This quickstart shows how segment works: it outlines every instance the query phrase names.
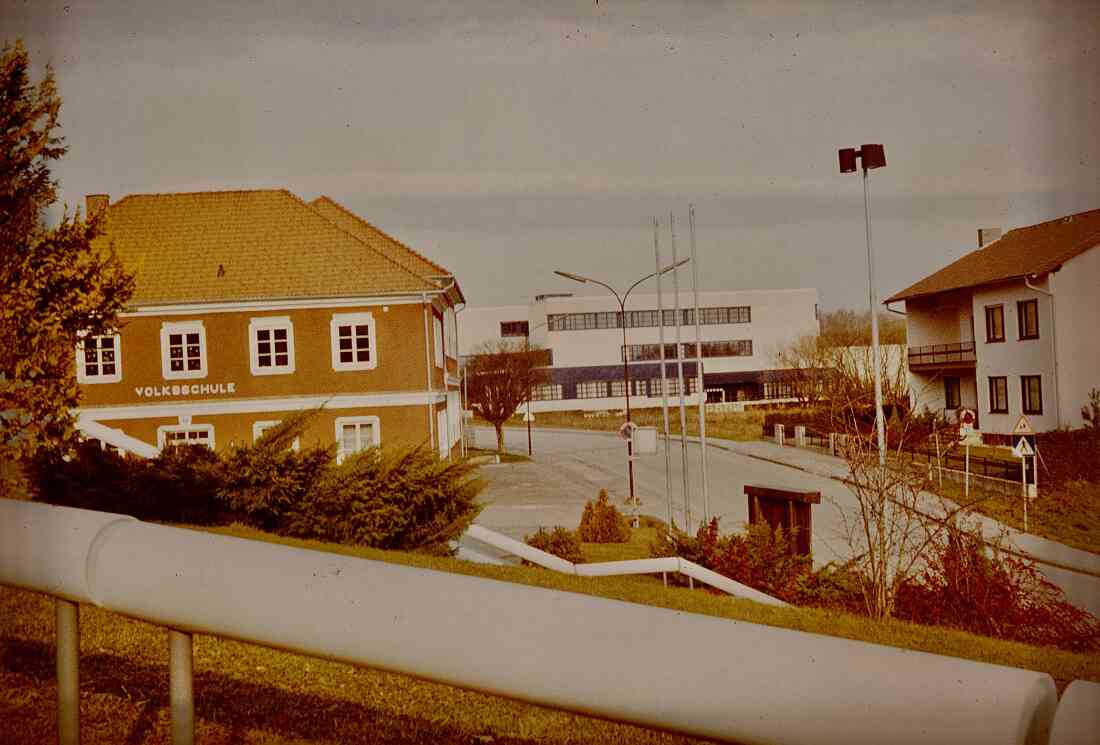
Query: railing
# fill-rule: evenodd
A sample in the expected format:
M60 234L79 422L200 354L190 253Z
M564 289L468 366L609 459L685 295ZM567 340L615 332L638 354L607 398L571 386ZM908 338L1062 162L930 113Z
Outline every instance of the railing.
M624 602L140 522L127 516L0 499L0 584L46 593L56 598L59 742L79 742L79 602L169 628L170 708L173 744L192 743L195 711L191 681L192 633L209 634L409 675L576 712L714 739L811 745L881 743L885 734L893 745L938 743L1059 745L1079 741L1080 729L1100 707L1100 688L1076 682L1060 707L1052 677L1043 673Z
M976 362L975 346L973 341L965 342L909 347L908 352L909 366L932 365L937 365L953 363L965 363Z
M581 576L617 576L677 573L686 576L692 585L698 581L733 596L775 606L788 606L785 602L719 574L688 560L678 557L665 557L584 564L576 564L524 543L477 525L472 525L466 530L465 536L545 568L563 573Z

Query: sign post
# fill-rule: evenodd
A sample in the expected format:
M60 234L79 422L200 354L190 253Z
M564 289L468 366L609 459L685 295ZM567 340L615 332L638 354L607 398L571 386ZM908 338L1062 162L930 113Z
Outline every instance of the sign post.
M1024 505L1024 528L1026 533L1028 530L1028 502L1031 498L1029 493L1027 473L1027 462L1028 458L1034 456L1035 452L1026 436L1021 435L1013 450L1014 455L1021 458L1022 470L1022 490Z
M1020 457L1031 458L1032 484L1028 483L1026 477L1023 481L1025 496L1035 499L1038 495L1037 483L1038 473L1038 467L1035 432L1032 428L1026 416L1021 416L1012 431L1013 438L1021 441L1025 441L1027 445L1027 454L1021 455L1018 451L1021 447L1019 441L1013 451Z
M963 409L959 414L959 435L964 444L965 450L965 497L969 497L970 447L975 434L974 428L975 420L975 415L973 411L968 409Z

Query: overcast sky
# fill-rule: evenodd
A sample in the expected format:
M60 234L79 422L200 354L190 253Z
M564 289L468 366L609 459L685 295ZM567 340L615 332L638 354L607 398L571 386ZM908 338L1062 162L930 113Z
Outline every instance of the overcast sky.
M977 227L1014 227L1100 206L1100 3L1092 1L866 2L493 2L79 2L0 0L0 34L24 39L36 64L52 63L63 99L61 118L70 153L54 168L64 200L75 207L87 193L125 194L239 188L285 187L307 199L326 193L455 272L472 306L519 303L538 292L587 290L552 274L554 268L593 276L623 287L654 268L652 218L662 216L661 250L669 255L668 214L676 212L680 253L687 251L687 205L695 203L702 289L817 287L825 308L866 307L868 282L860 176L838 174L837 148L883 142L889 166L871 173L872 219L879 294L897 291L975 247Z

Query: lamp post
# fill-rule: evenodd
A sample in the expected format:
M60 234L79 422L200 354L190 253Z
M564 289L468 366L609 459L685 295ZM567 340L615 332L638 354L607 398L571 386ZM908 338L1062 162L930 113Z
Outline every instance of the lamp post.
M599 285L610 291L620 305L620 325L622 329L622 350L625 396L625 412L626 422L631 422L630 399L630 385L626 331L627 325L627 318L625 312L625 303L631 291L648 279L661 275L690 261L686 258L659 270L646 275L635 282L621 295L609 285L599 280L567 272L555 270L554 274L582 283L591 283ZM636 508L637 504L635 493L633 459L632 439L627 439L629 490L631 504Z
M880 352L877 315L877 297L874 280L874 273L869 206L868 170L885 167L886 163L883 144L864 144L861 149L847 148L838 151L840 173L855 173L857 157L862 163L868 269L869 281L869 299L871 316L876 424L880 467L884 467L886 451L880 363Z
M529 457L533 455L532 448L531 422L530 399L530 380L528 379L526 387L526 421L528 448L528 453ZM528 326L525 332L525 356L530 353L529 344L530 334L533 329ZM548 324L544 322L535 326L534 330Z

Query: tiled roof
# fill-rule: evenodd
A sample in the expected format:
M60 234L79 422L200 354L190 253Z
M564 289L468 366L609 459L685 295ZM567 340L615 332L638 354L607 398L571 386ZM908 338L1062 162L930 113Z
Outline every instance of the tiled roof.
M124 264L138 275L132 305L319 297L340 297L413 293L440 290L440 284L412 270L402 262L330 221L291 192L282 189L137 195L127 196L108 207L104 233L96 242L101 246L110 243Z
M1045 273L1056 270L1067 261L1100 243L1100 208L1009 231L1000 239L967 255L887 299L886 303L968 287L973 287Z
M377 250L392 258L416 274L427 277L452 277L450 272L360 217L327 196L321 196L308 204L340 227L356 236Z

